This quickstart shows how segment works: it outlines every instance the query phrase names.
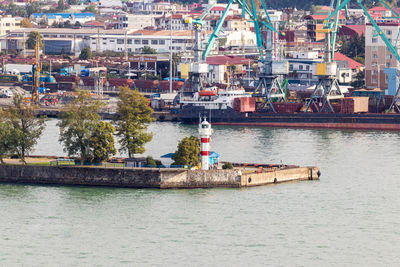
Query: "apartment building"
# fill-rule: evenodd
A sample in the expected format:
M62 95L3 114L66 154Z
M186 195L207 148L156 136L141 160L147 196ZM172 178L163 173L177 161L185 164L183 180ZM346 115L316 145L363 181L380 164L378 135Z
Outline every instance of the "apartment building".
M139 31L131 32L126 35L113 33L103 34L101 36L93 35L90 38L90 47L92 51L102 52L107 50L119 52L124 52L126 47L127 52L140 53L145 46L153 48L159 53L169 52L171 45L173 53L191 51L193 47L193 39L191 31L174 31L172 38L172 45L170 41L170 31L166 30L157 31L153 30L141 30Z
M387 76L384 72L384 68L398 68L400 64L397 60L391 53L371 23L366 24L365 37L365 82L367 88L376 88L387 89ZM396 41L400 28L400 23L396 21L390 22L377 23L389 40L394 46L396 43L396 50L399 52L400 45Z
M0 16L0 36L3 36L7 34L12 31L20 28L20 21L16 18L9 15L5 16Z
M115 30L116 29L131 30L138 30L142 29L146 27L152 26L155 24L153 23L154 17L149 15L129 14L124 12L117 15L117 21L114 25Z

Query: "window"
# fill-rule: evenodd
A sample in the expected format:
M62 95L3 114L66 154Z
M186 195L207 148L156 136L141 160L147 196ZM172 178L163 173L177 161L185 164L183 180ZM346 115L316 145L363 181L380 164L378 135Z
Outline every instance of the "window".
M371 66L372 64L372 67L376 67L377 66L377 62L372 62Z
M386 59L392 59L392 54L388 54L387 56L386 54Z
M303 65L299 65L299 70L303 70Z
M391 67L391 63L389 61L387 64L386 62L386 67Z
M387 30L386 33L387 35L391 35L392 33L392 31L391 30Z
M116 41L114 40L109 40L110 43L114 43Z
M378 58L378 55L377 54L372 54L372 58L376 58L374 59Z
M151 40L151 44L153 45L157 45L158 43L158 41L156 40Z
M128 44L132 44L132 39L128 39L127 42Z
M372 46L372 51L378 51L378 47L376 46Z
M292 71L293 69L293 64L290 64L289 66L289 70Z
M61 38L65 38L67 36L65 35L60 35L59 37Z
M372 38L372 43L377 43L377 38Z
M159 40L159 44L161 45L165 45L165 40Z
M117 39L117 44L124 44L124 40L122 39Z
M372 33L373 36L376 36L377 35L377 31L375 30L373 30Z
M149 40L142 40L142 44L147 45L149 44Z
M310 68L310 66L308 64L306 67L306 70L309 70Z
M134 40L134 44L140 44L141 43L140 40Z

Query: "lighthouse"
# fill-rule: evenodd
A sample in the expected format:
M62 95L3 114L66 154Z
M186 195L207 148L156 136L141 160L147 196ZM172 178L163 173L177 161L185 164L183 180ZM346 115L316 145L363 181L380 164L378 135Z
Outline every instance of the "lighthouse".
M201 165L201 169L204 170L209 170L210 166L210 158L209 160L210 152L210 148L209 144L211 135L212 133L211 124L207 122L207 121L204 117L203 123L202 121L199 125L199 132L201 144L200 145Z

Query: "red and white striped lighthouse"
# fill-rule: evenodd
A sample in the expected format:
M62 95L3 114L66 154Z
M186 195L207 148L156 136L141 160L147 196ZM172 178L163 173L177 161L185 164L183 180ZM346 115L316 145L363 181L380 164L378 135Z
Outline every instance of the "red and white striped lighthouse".
M199 125L199 133L201 142L200 146L201 162L201 169L204 170L208 170L210 166L210 158L209 160L210 152L210 146L209 144L212 131L210 123L207 122L205 118L204 119Z

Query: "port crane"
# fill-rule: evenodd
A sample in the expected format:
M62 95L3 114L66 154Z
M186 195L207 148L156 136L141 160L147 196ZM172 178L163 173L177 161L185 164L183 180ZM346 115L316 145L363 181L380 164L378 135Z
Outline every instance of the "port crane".
M206 79L206 75L208 72L208 66L205 62L221 32L222 26L231 8L234 3L238 4L242 10L242 19L249 19L254 25L256 34L256 38L259 56L259 80L253 96L266 98L262 107L276 112L273 104L272 97L276 101L286 101L286 97L278 78L278 75L288 74L288 65L287 61L279 63L284 65L283 69L277 65L278 62L273 62L272 51L272 32L282 35L273 25L268 14L264 0L260 1L267 21L260 20L257 14L257 9L254 0L248 0L249 4L244 0L229 0L219 20L204 49L202 47L201 33L204 23L203 19L209 12L216 3L211 2L201 16L197 19L192 21L195 32L194 53L194 60L189 67L189 77L180 91L184 91L188 82L192 82L194 92L200 92L203 88L203 84ZM266 33L266 40L264 42L263 33ZM284 71L279 72L279 69Z
M394 45L392 43L376 22L371 16L368 12L366 8L363 4L362 0L348 0L340 1L342 0L337 0L335 10L332 9L332 5L334 0L332 0L331 5L331 11L328 17L326 18L325 23L326 28L329 29L333 27L334 38L332 38L331 42L331 46L335 44L336 40L336 31L338 26L337 21L338 16L340 11L345 10L348 17L347 6L350 2L356 3L363 11L363 12L370 22L382 40L385 44L387 48L400 64L400 56L397 51L398 41L400 33L400 29L399 31ZM400 107L399 103L400 99L400 74L398 69L397 71L397 81L398 87L388 112L394 111L395 112L400 112ZM392 12L393 15L398 19L400 19L400 15L391 8L390 8L388 4L381 0L378 0L382 5ZM334 18L333 23L329 21ZM332 50L332 55L335 50Z
M40 78L40 74L41 70L40 65L40 56L39 52L40 48L39 40L37 38L35 45L35 64L32 65L32 90L31 103L34 104L39 104L39 96Z
M342 4L340 0L331 0L330 7L330 11L322 29L317 32L325 34L324 63L317 63L317 71L318 81L305 110L307 113L312 105L315 111L320 112L335 112L330 100L336 100L344 98L344 96L340 89L338 81L336 77L337 73L337 66L334 60L334 56L336 44L336 39L339 23L340 9L337 8ZM345 5L346 18L348 16L347 5Z

